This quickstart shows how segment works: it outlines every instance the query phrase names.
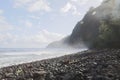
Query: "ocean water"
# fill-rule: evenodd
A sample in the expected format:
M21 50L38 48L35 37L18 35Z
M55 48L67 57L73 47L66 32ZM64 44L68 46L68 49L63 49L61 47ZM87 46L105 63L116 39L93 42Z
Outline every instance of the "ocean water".
M0 68L3 67L14 65L17 65L18 64L30 62L44 59L52 58L61 56L71 54L82 51L87 50L85 49L55 49L41 48L23 48L25 49L21 48L23 49L17 48L11 48L13 49L9 48L5 49L7 48L1 48L0 51Z

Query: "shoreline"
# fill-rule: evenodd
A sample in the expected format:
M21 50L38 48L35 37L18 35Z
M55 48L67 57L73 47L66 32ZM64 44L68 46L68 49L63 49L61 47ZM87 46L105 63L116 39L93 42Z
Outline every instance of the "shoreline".
M49 59L62 56L72 54L78 52L84 51L86 49L70 49L72 50L66 49L68 50L64 49L54 49L56 50L51 49L47 50L49 49L45 49L37 51L32 51L34 50L29 51L25 52L27 51L23 52L19 52L21 51L19 50L24 51L23 49L21 50L22 49L18 49L18 51L13 52L15 51L8 53L10 52L3 52L0 56L0 68L7 67L5 66L19 65L20 64L33 62L42 60L47 59ZM8 51L10 51L9 49Z
M35 61L33 62L16 65L6 67L2 68L0 68L0 80L36 80L72 80L115 80L120 79L120 49L100 49L102 50L95 49L97 50L88 50L80 52L73 54L63 56L55 58L40 60L42 61Z

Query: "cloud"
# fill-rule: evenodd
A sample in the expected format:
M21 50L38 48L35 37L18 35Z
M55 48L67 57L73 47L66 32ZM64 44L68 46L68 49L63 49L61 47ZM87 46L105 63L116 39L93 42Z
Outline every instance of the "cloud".
M77 9L74 5L73 7L72 10L73 8L73 13L71 14L76 15L82 15Z
M0 45L9 44L9 41L10 43L13 38L14 40L14 37L9 33L1 34L0 32Z
M20 36L16 34L7 33L5 34L0 34L0 47L5 47L12 48L10 47L17 48L22 48L20 47L25 48L33 48L34 47L35 48L44 47L48 45L50 43L54 41L56 41L62 39L65 35L60 34L51 32L48 32L47 30L43 30L37 33L38 34L28 35L24 35Z
M67 3L62 9L61 7L61 11L65 13L69 11L70 11L71 7L72 9L72 4L71 3Z
M65 5L65 6L61 8L61 12L64 13L72 12L73 15L81 15L79 11L77 10L76 6L72 4L69 2Z
M23 7L24 5L24 7L30 3L34 1L32 0L14 0L14 7L18 8L19 7Z
M71 0L71 2L80 3L78 4L83 5L87 3L87 1L90 1L88 0Z
M37 20L41 18L39 16L31 15L29 16L28 17L32 19L37 19Z
M2 10L0 10L0 32L3 31L12 30L13 29L13 25L10 24L3 15L2 15L4 11Z
M79 4L80 5L84 5L90 0L71 0L71 2L74 2Z
M66 36L61 34L60 34L47 31L48 30L42 30L41 33L40 31L38 35L41 36L41 35L45 37L43 38L45 38L47 43L51 43L51 42L59 40L64 37Z
M1 19L0 21L0 32L3 31L1 32L6 31L14 29L13 28L13 26L6 22L5 23L1 22Z
M45 1L43 0L39 0L37 1L32 4L30 4L32 5L28 7L28 11L30 12L34 12L42 10L46 11L50 11L52 9L48 6L50 5Z
M25 20L25 26L28 27L32 27L33 26L32 22L31 22L27 20L26 22Z
M17 8L25 8L27 11L32 12L46 11L47 12L51 11L51 7L50 7L48 2L45 0L14 0L14 7Z
M0 15L3 14L4 11L0 9Z
M98 1L94 0L90 0L92 1L86 0L70 0L70 2L77 4L81 6L88 4L88 5L92 3L95 3L91 5L95 6L94 5L96 6L96 4L100 4L103 0L96 0Z
M86 0L68 0L68 2L59 10L63 13L69 13L75 15L79 15L80 16L84 14L85 14L85 12L89 10L90 7L95 7L99 5L102 1L103 0L96 0L98 1L94 0L90 0L92 1ZM81 12L80 13L80 11L81 11Z

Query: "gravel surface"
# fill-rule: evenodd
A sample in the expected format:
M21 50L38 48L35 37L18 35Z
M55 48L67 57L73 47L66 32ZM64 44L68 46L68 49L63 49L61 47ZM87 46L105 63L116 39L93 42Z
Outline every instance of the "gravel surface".
M49 59L23 64L13 66L5 67L0 69L0 80L120 80L120 49L98 49L94 50L89 50L77 53L70 55L63 56L58 58Z

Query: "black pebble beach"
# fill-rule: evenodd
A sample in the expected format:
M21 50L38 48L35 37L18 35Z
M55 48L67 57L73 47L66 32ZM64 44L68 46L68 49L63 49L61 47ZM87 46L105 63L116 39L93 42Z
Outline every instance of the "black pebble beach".
M120 80L120 49L97 49L95 50L89 50L81 52L75 53L76 54L67 55L57 58L43 60L29 63L22 64L6 67L0 69L0 80Z

